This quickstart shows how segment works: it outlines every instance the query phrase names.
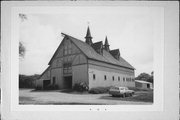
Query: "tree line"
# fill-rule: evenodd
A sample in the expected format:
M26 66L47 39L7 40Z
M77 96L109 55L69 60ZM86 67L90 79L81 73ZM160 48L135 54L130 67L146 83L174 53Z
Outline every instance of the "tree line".
M153 83L154 81L154 77L153 79L154 75L154 72L152 71L150 76L148 73L142 73L135 78L135 80L140 80L149 82Z
M24 75L20 74L19 77L19 88L34 88L35 86L35 84L36 80L41 76L39 74L31 75Z

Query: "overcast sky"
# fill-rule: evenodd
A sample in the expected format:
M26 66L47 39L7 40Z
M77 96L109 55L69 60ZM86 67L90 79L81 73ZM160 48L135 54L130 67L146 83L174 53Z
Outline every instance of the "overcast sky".
M93 38L93 42L102 41L104 42L106 34L110 45L110 49L114 49L119 48L121 56L137 69L135 71L135 76L139 75L140 73L145 72L150 74L153 69L153 42L160 36L158 36L160 29L161 13L160 9L151 7L75 7L71 8L67 7L59 7L59 13L53 14L47 13L49 14L27 14L27 20L21 21L20 19L20 39L23 43L26 48L26 53L24 58L20 60L20 74L32 75L33 74L40 74L47 68L49 60L50 60L58 46L61 42L63 38L60 33L62 32L66 33L81 40L85 41L84 37L85 37L87 31L88 21L90 28L91 34Z

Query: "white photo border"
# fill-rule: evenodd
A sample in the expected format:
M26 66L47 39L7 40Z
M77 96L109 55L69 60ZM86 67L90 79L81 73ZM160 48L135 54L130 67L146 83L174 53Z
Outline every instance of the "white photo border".
M7 94L11 96L2 97L2 107L6 109L4 112L10 114L6 111L15 113L11 116L12 117L22 116L22 114L27 115L30 111L34 115L40 116L46 116L46 113L52 114L56 114L55 119L59 118L58 115L60 113L67 115L68 111L74 112L78 112L77 116L81 114L79 112L87 111L83 116L90 112L102 112L99 114L106 114L106 112L111 112L115 115L117 113L123 115L120 117L127 119L132 119L135 113L138 116L143 113L144 115L151 116L148 114L154 114L156 118L158 113L160 115L166 112L163 111L168 111L166 103L164 102L167 97L168 90L166 90L167 86L171 87L174 91L177 86L174 84L169 84L168 78L166 72L167 74L167 60L171 58L166 58L167 56L169 57L169 53L165 52L171 52L176 55L170 57L180 60L177 57L177 40L178 36L175 36L174 40L170 42L171 36L166 39L167 36L165 35L166 31L170 31L163 27L168 22L163 20L167 20L167 15L164 16L164 11L166 15L166 11L168 3L164 3L158 2L159 6L157 3L150 2L150 4L146 2L101 2L76 2L74 5L70 2L57 2L59 6L54 2L51 6L46 6L50 4L47 2L43 2L44 6L38 6L38 3L31 3L30 6L26 3L22 4L24 2L19 2L20 6L17 6L17 3L10 4L8 11L4 11L4 15L9 12L11 14L7 16L9 16L10 20L5 21L9 23L7 30L1 34L10 35L9 37L2 37L2 61L4 61L1 66L6 70L2 71L2 77L7 81L2 82L3 96ZM163 19L162 20L161 34L158 36L161 38L154 42L154 80L155 78L154 85L154 101L152 105L72 105L19 105L19 90L18 86L19 64L19 57L18 53L19 37L18 14L21 13L45 13L45 9L49 8L47 13L56 13L58 7L64 7L65 4L67 7L82 6L88 6L88 5L92 6L94 5L99 7L103 5L108 6L124 6L135 7L133 6L142 7L149 7L160 8L162 12ZM179 76L175 74L170 74L171 78L178 79ZM176 1L170 5L177 8ZM175 73L178 73L178 68L177 70L175 66ZM10 31L11 34L7 34L6 31ZM173 11L171 10L170 12L177 12L176 9ZM5 8L8 2L4 3ZM126 116L130 113L133 116ZM177 104L176 100L175 102L171 104ZM174 44L166 44L171 42ZM173 65L177 65L175 62ZM176 75L173 78L172 75ZM38 115L39 112L42 115ZM6 99L7 103L4 102ZM171 48L173 50L168 50ZM136 119L140 117L134 118ZM176 81L173 82L177 83ZM14 114L18 113L17 115ZM114 116L118 117L117 115ZM7 73L4 72L7 71Z

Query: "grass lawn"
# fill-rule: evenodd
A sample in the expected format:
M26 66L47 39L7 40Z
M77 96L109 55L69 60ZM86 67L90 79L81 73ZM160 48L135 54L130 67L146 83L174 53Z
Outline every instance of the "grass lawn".
M32 89L20 89L19 103L22 104L45 104L64 105L76 105L74 104L81 105L107 105L126 104L152 104L153 102L153 91L135 91L135 94L131 97L124 97L126 98L118 97L113 97L107 93L99 94L93 94L86 92L79 92L71 90L56 90L40 91L36 91Z
M149 102L153 102L153 91L149 91L145 92L140 92L136 93L133 97L127 97L122 99L122 100L131 101L138 101Z
M125 97L125 98L119 96L119 97L105 96L103 96L99 99L103 99L116 100L126 101L141 102L148 102L153 103L153 91L152 90L150 91L136 91L134 95L129 97Z

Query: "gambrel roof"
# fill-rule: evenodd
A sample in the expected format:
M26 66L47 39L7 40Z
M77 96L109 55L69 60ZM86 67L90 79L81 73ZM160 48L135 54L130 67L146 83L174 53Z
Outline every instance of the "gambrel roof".
M124 59L120 56L119 60L115 59L109 52L103 49L103 53L102 55L97 53L91 46L84 42L69 35L62 33L62 35L66 35L64 36L70 39L68 40L71 40L85 55L88 59L96 60L97 61L104 62L109 64L113 64L114 65L123 67L132 69L134 70L135 68L131 65ZM52 57L51 61L53 59Z

